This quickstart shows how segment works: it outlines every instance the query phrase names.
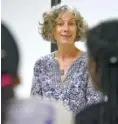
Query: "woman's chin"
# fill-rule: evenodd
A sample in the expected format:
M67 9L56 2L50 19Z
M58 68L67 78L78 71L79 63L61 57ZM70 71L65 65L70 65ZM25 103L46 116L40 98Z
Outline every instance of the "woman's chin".
M66 45L74 44L70 41L63 40L65 41L61 41L61 44Z

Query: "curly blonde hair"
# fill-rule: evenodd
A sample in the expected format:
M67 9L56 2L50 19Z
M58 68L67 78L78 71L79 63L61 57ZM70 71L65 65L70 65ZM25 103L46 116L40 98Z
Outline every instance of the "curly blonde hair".
M66 5L56 5L58 6L54 6L53 9L52 7L50 11L43 13L43 21L42 25L40 22L39 25L41 26L40 31L41 29L40 34L42 35L43 39L47 41L51 41L52 43L56 43L56 42L52 34L54 28L56 24L56 19L59 15L60 13L65 12L71 12L75 15L76 19L77 32L76 35L75 41L77 41L84 40L86 37L86 32L88 28L88 25L87 24L79 12L74 8L72 8Z

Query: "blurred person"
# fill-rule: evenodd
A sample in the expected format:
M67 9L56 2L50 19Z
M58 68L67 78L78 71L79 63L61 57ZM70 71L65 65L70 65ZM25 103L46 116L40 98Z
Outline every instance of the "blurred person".
M16 43L14 38L10 31L11 30L8 30L6 26L2 23L1 26L1 106L2 113L1 111L1 123L4 124L59 124L64 123L73 124L73 118L72 114L67 111L63 106L62 104L56 101L39 98L33 97L35 98L19 99L15 98L14 87L20 82L18 74L19 56L19 50Z
M87 39L88 59L88 67L89 73L92 79L94 87L98 90L102 92L108 97L105 102L101 102L97 104L93 105L92 105L79 113L76 117L76 124L118 124L118 19L114 20L107 20L103 22L102 22L89 30L88 32Z
M1 118L2 124L4 123L5 115L5 113L7 110L8 101L12 98L14 97L14 93L13 88L14 87L20 82L18 73L19 57L19 53L18 48L15 42L15 40L11 33L7 28L3 22L2 21L1 28Z
M87 67L87 54L79 49L78 49L74 46L75 41L79 41L85 39L85 33L88 27L84 19L79 12L74 8L72 8L66 5L58 5L53 7L50 11L45 12L43 15L43 22L42 24L40 23L41 34L44 39L45 40L53 42L51 43L56 43L58 47L57 51L53 52L50 54L42 57L36 61L34 68L33 83L32 81L31 95L34 96L34 95L39 96L51 98L56 100L63 101L64 105L68 106L68 109L74 113L80 112L86 106L90 104L99 102L104 100L104 95L103 97L102 93L96 91L91 84L91 83L88 76Z
M61 103L54 100L50 100L45 98L43 99L40 97L32 97L22 100L12 100L10 103L8 110L9 110L6 115L7 115L6 122L5 124L74 124L74 120L72 114L73 113L68 112Z

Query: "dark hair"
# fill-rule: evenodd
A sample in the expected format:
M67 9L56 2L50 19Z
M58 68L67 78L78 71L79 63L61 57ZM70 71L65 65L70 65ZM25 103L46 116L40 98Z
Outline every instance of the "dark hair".
M101 90L104 93L108 96L108 106L104 108L105 112L102 116L104 116L105 113L107 117L107 119L109 124L113 124L117 123L115 119L114 119L116 115L115 116L115 111L118 105L118 20L109 20L107 21L101 22L100 24L92 28L88 31L87 38L87 43L86 43L88 51L88 55L89 59L93 59L96 63L96 72L98 80L97 85ZM103 119L102 124L104 124L104 117L102 117ZM96 83L95 81L94 83Z

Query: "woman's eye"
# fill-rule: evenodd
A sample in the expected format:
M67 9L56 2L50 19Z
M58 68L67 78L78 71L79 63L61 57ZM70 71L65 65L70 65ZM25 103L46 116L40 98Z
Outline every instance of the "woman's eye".
M75 23L69 23L69 25L75 25Z
M61 26L64 24L62 23L56 23Z

